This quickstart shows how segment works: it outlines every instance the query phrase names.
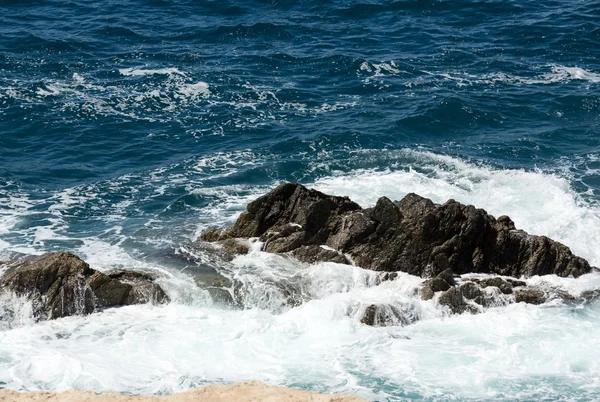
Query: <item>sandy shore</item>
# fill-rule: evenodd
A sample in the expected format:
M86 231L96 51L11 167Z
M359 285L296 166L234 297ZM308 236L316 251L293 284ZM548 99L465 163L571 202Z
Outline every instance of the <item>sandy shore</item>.
M98 395L92 392L72 390L61 393L33 392L23 393L7 390L0 390L0 402L199 402L203 401L218 402L256 402L260 401L269 402L359 402L365 400L351 395L327 395L281 387L268 386L257 382L250 382L237 384L208 386L169 396L128 396L114 393L110 393Z

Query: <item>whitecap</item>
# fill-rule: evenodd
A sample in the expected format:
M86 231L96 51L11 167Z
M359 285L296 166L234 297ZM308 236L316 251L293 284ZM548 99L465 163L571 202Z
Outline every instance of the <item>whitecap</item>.
M119 74L126 76L141 76L156 75L154 74L161 75L176 75L186 77L186 74L181 71L178 68L172 67L168 68L147 69L143 68L129 68L119 69Z

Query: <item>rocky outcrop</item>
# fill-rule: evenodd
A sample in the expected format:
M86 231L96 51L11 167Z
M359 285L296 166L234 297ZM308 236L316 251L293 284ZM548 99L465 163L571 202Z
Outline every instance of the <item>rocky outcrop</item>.
M40 319L52 319L74 315L90 314L98 309L151 302L160 303L168 302L168 298L161 287L153 282L154 278L144 274L126 271L121 271L105 274L89 267L87 263L72 253L66 252L45 254L32 260L27 260L13 268L0 279L0 291L11 292L28 298L32 301L36 317Z
M201 235L201 240L212 242L238 238L258 237L263 243L263 251L278 253L288 253L305 262L332 261L343 263L353 263L364 268L387 272L401 271L427 278L433 278L448 270L455 274L484 273L515 277L554 274L564 277L576 277L588 272L592 269L586 260L572 254L567 246L543 236L530 235L517 229L509 217L503 216L497 219L483 210L451 200L441 205L415 194L409 194L399 201L394 202L382 196L373 208L364 209L346 197L330 196L297 184L287 183L279 186L271 192L250 203L234 225L226 229L210 229Z

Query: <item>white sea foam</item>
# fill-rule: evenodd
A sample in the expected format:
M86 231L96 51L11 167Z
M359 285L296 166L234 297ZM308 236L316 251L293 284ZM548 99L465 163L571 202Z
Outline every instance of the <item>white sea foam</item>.
M163 75L177 75L185 77L187 75L178 69L179 68L172 67L168 68L149 69L141 68L129 68L119 69L119 74L126 76L139 76L156 75L154 74Z
M184 84L180 85L177 91L178 93L178 97L183 98L195 98L199 96L206 96L210 94L209 87L207 83L203 82L199 82L192 84Z
M457 86L462 87L473 85L489 85L494 86L499 84L510 85L546 85L581 81L589 83L596 83L600 82L600 74L575 66L571 67L559 65L548 65L540 68L541 71L546 71L532 75L518 75L501 72L497 72L482 74L473 74L466 72L459 72L455 71L451 72L437 73L429 71L421 71L433 79L440 79L454 82ZM410 87L422 85L429 82L421 77L414 79L409 79L406 84Z
M0 379L8 388L59 390L75 387L99 391L122 391L132 393L170 393L209 383L251 380L311 388L320 391L354 393L371 400L404 400L408 396L433 400L499 400L532 399L597 400L600 396L600 354L596 345L600 343L599 304L573 308L566 304L536 306L521 304L489 309L478 315L449 316L434 302L415 298L421 279L402 273L396 280L378 283L376 272L334 263L305 264L256 250L217 267L220 273L234 280L244 308L234 309L212 303L208 293L198 288L188 271L179 272L128 255L121 243L95 237L80 239L82 244L75 250L99 270L122 268L156 272L172 301L168 306L135 306L105 311L88 317L73 317L32 325L29 307L16 299L4 304L20 318L0 332ZM421 151L361 151L351 155L353 160L385 158L388 170L361 169L330 175L305 184L330 193L347 195L367 207L383 194L395 200L413 191L443 203L448 197L476 205L496 215L509 214L521 228L561 240L597 265L600 256L593 246L600 239L597 207L581 199L565 178L547 172L500 169ZM164 167L147 176L152 183L186 185L188 191L209 201L198 213L201 226L230 223L249 201L273 186L240 185L207 187L174 174ZM186 167L202 178L252 167L253 153L246 151L191 160ZM420 319L407 327L372 328L358 322L363 306L374 303L390 304ZM527 279L533 285L561 288L574 295L600 287L600 274L590 274L577 279L548 276ZM89 203L81 194L95 194L95 186L59 192L46 207L57 220L48 228L60 231L60 213ZM196 260L209 263L215 259L203 251L182 247L182 253L197 253ZM25 214L33 204L24 196L12 200ZM114 180L115 191L135 178L124 177ZM50 237L56 235L42 230L41 234ZM118 234L118 225L110 231ZM259 156L254 163L264 162Z
M600 241L600 208L586 202L572 189L568 180L558 175L532 171L496 169L482 165L470 164L459 159L430 153L405 150L398 153L410 159L413 165L403 169L389 170L360 170L319 179L313 184L318 190L339 195L345 195L365 206L374 205L378 197L385 195L392 199L400 199L408 193L414 192L440 203L452 198L458 201L483 208L495 216L509 215L518 227L533 234L544 235L565 243L577 254L588 259L595 265L600 265L600 251L596 246Z
M552 72L544 75L549 83L558 82L562 82L570 80L580 80L589 82L596 83L600 82L600 74L596 73L577 67L569 67L557 65L558 66L552 66Z
M0 332L0 379L12 388L62 390L73 387L102 391L113 390L147 394L176 392L207 383L258 380L273 384L310 384L313 389L332 392L352 392L372 400L403 400L399 395L408 393L433 398L512 400L534 398L546 380L543 395L550 399L573 395L594 399L600 392L597 344L600 340L600 325L589 311L574 312L564 307L541 307L522 304L489 310L483 314L446 317L431 301L419 301L412 297L419 280L408 275L373 287L373 272L331 263L308 266L285 261L280 257L254 252L235 260L238 278L252 281L261 308L234 310L178 303L160 307L136 306L110 310L89 317L76 317L14 328ZM353 314L359 304L388 303L406 306L422 319L408 327L374 328L362 325ZM301 306L280 310L276 292L279 285L287 284L304 290L308 299ZM533 388L521 387L522 383L533 384Z

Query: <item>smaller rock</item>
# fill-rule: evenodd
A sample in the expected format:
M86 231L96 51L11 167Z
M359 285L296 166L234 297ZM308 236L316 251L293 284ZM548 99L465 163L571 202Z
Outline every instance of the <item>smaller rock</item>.
M451 288L455 283L452 271L451 269L446 269L435 277L427 280L423 282L423 286L421 290L421 296L423 300L430 300L433 296L435 292L441 291L445 291Z
M506 279L504 279L512 285L512 287L521 287L526 286L526 282L519 280L508 278Z
M93 269L83 260L70 252L46 253L45 254L22 262L0 279L0 290L29 298L34 308L34 316L38 319L52 319L76 315L90 314L98 309L152 301L160 303L168 301L168 297L159 285L152 283L153 278L146 274L127 271L118 271L107 274Z
M247 241L241 239L231 238L230 239L226 239L220 242L220 243L229 254L234 255L245 255L250 251L250 247Z
M441 295L438 300L439 304L449 307L452 313L457 314L461 314L465 312L476 313L478 312L477 307L468 303L467 300L477 299L482 297L482 293L478 286L470 281L458 287L453 287Z
M169 298L164 291L158 284L154 283L148 283L146 284L138 285L133 287L130 291L125 301L124 305L142 304L151 303L156 304L160 304L168 302Z
M511 218L505 215L501 215L497 220L497 223L499 227L506 231L511 230L515 230L516 228L514 223Z
M479 286L476 284L472 282L466 282L460 286L460 291L463 297L467 299L472 300L480 296L482 296L482 292Z
M424 282L435 292L442 291L446 291L452 287L448 282L441 278L437 277L430 279Z
M398 272L383 272L378 275L376 280L376 284L380 284L387 281L391 281L395 280L398 276Z
M454 286L455 284L454 276L453 273L452 269L446 269L438 275L437 276L437 277L442 279L448 283L449 285Z
M522 289L524 290L519 290L515 292L515 299L516 303L523 302L530 304L534 304L537 305L545 303L547 299L545 294L543 291L531 289Z
M200 240L210 242L215 242L221 240L221 238L223 238L225 234L223 229L217 228L209 228L201 234L200 239Z
M513 294L513 285L509 282L500 277L495 277L493 278L489 278L483 279L479 282L481 287L484 288L491 286L499 288L502 293L507 294Z
M359 319L361 323L368 325L381 327L386 326L405 326L415 321L416 317L404 313L396 307L390 304L371 304L367 306Z
M435 293L434 292L432 288L428 286L424 286L421 290L421 298L424 300L431 300L434 296Z
M102 308L118 306L125 304L125 302L133 286L127 283L124 283L107 275L97 272L96 272L88 279L87 283L94 295L95 306Z
M464 300L463 296L459 288L453 287L441 295L438 300L439 304L449 307L453 314L461 314L467 310L467 305Z

